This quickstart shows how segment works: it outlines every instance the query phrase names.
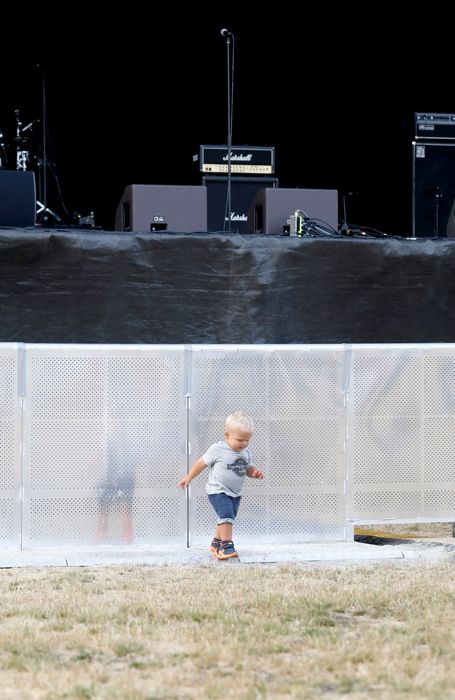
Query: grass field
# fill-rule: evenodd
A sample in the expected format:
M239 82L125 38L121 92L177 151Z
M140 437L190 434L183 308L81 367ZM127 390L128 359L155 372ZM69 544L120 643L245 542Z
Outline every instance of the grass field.
M221 562L207 567L122 567L1 569L0 698L23 699L97 698L131 700L186 698L277 698L423 699L436 700L455 698L454 633L455 602L454 571L452 563L331 568L235 565Z
M442 539L449 538L455 543L453 536L453 523L445 522L433 523L415 523L383 524L359 526L354 528L355 534L365 534L372 533L383 534L387 536L402 538L429 539Z

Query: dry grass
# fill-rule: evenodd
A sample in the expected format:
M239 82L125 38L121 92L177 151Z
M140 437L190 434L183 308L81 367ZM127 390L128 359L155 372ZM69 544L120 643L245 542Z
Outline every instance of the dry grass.
M383 534L402 538L441 539L449 538L455 545L455 540L453 536L453 523L444 522L436 522L434 523L385 524L369 525L363 525L355 528L355 534Z
M184 698L238 698L245 700L260 698L324 698L437 700L455 698L454 636L455 598L452 564L310 569L295 566L267 567L219 563L208 567L96 567L89 569L16 569L0 571L1 600L0 697L11 699L91 698L132 700Z

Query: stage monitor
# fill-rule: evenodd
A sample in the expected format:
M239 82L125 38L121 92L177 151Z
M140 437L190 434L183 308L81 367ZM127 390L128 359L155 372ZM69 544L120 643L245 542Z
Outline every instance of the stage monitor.
M185 232L207 232L207 196L206 187L202 186L139 185L129 185L125 189L115 214L115 231L135 231L139 232L162 231Z
M5 227L22 228L34 226L36 221L36 198L35 177L33 172L29 171L0 170L0 226Z
M303 211L310 219L316 219L337 231L338 227L338 190L271 188L264 188L258 192L252 204L248 217L248 232L253 233L276 234L282 234L289 228L291 215L297 210Z

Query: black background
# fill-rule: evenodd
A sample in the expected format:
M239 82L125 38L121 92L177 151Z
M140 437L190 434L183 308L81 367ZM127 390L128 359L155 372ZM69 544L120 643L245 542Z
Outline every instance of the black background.
M192 158L202 144L226 143L227 119L226 41L219 32L225 26L235 34L233 143L276 147L276 174L282 187L335 188L340 192L340 214L346 205L348 222L376 228L395 235L410 236L411 219L413 111L454 112L451 23L446 10L420 17L388 4L367 4L361 12L339 7L280 4L272 12L259 4L235 3L220 9L213 4L198 3L183 11L176 5L95 9L82 3L65 5L51 13L46 8L19 6L2 12L0 125L6 144L9 168L15 168L16 108L24 125L39 118L28 134L32 168L42 154L43 84L46 92L47 156L52 165L47 174L47 205L68 221L76 211L85 216L93 208L97 224L107 229L113 228L115 209L127 184L201 184L201 176Z

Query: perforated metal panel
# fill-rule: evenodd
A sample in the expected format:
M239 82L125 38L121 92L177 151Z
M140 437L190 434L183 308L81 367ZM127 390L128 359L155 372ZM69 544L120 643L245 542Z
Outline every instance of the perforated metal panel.
M379 522L385 520L454 519L455 515L455 385L455 345L429 345L393 346L355 346L352 351L352 359L348 424L348 515L351 520L361 522Z
M158 543L164 541L186 541L186 505L176 488L185 459L184 347L162 346L40 346L27 347L27 397L25 415L24 510L23 529L24 545L28 547L67 544L118 543Z
M265 471L265 481L247 479L235 528L242 541L268 542L337 539L345 539L344 452L344 410L342 398L343 355L340 346L218 346L193 346L192 359L191 464L204 453L210 444L223 438L225 416L236 410L244 410L255 419L255 431L250 445L256 465ZM192 542L206 542L213 534L216 518L205 493L206 476L204 472L192 485L192 497L190 503L190 533Z
M21 528L21 507L20 498L21 476L21 406L19 394L19 375L21 367L20 358L23 351L18 344L1 344L0 349L0 546L20 546Z
M192 483L188 532L185 494L176 488L177 481L210 444L222 438L225 417L234 410L245 410L253 416L256 426L251 445L255 463L265 471L266 481L247 480L234 532L243 542L259 542L343 539L349 535L346 512L351 522L455 520L455 345L291 346L63 346L1 344L0 357L0 546L42 547L66 544L187 542L207 542L212 536L216 518L206 496L204 475ZM188 458L186 450L187 437L192 450Z

